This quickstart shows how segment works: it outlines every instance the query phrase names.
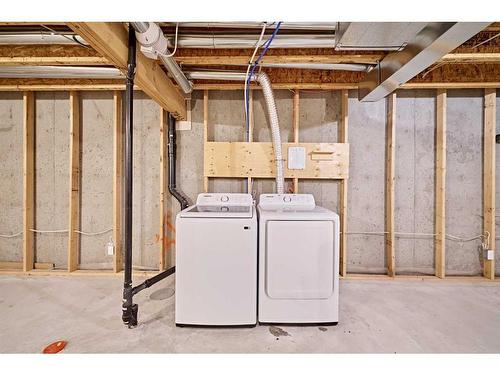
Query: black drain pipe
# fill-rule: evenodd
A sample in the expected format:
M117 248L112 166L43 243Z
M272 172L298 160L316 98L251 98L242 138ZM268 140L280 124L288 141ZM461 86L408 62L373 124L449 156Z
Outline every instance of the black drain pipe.
M132 287L132 205L133 169L133 91L136 62L136 36L133 28L129 26L128 53L125 102L126 107L125 120L125 131L124 154L125 163L124 167L125 181L125 194L124 201L125 205L124 216L125 229L124 238L125 251L124 278L124 285L122 311L122 321L130 328L134 328L138 322L138 305L133 303L133 296L143 290L171 275L175 272L175 267L166 270L136 286ZM175 168L176 158L176 150L175 119L169 115L169 141L168 145L169 155L169 192L180 202L182 210L188 206L188 201L176 188Z
M129 26L128 41L128 57L126 81L125 103L126 107L125 114L125 128L124 157L125 161L124 170L125 177L124 200L125 207L124 212L124 223L125 227L124 240L125 249L124 266L124 289L123 294L122 317L123 322L130 328L137 325L137 321L138 305L133 303L132 276L132 206L133 170L133 91L136 62L136 38L134 29Z
M168 176L168 187L170 194L176 198L180 205L182 210L188 207L189 205L187 198L179 191L177 190L176 183L176 151L177 147L176 142L176 129L175 118L169 114L168 119L168 163L169 167Z

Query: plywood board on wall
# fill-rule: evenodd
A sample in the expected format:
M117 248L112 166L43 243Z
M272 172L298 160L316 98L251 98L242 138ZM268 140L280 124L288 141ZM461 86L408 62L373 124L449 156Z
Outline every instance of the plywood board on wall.
M204 163L205 176L214 177L244 177L273 178L275 174L275 158L272 143L264 142L255 143L237 142L208 142L205 147L204 154L205 154ZM349 144L331 143L283 143L284 173L286 178L335 179L343 179L348 177L349 155ZM303 146L306 150L306 168L302 170L291 170L287 168L288 147Z

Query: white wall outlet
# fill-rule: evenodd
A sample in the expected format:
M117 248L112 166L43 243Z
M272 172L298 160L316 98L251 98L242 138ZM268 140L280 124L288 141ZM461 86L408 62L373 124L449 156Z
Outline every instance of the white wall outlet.
M110 256L114 255L114 243L111 241L109 241L106 245L106 251L107 255L111 255Z
M289 147L288 150L288 169L295 170L303 170L305 169L306 161L306 149L303 147Z

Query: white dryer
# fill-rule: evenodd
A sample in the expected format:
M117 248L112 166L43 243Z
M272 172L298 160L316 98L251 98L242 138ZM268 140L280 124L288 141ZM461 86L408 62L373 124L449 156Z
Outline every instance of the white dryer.
M266 323L312 324L324 323L337 324L339 317L339 216L332 211L315 205L314 197L309 194L264 194L260 196L258 208L259 224L259 275L258 318L259 322Z
M257 217L252 196L248 194L234 194L206 193L198 195L196 205L189 207L178 214L176 220L176 280L175 321L177 325L206 325L213 326L256 325L257 303Z

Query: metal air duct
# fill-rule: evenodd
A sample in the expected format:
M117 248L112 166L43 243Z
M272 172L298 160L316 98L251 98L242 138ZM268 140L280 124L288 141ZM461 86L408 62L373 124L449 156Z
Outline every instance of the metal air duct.
M168 49L168 42L159 26L153 22L132 22L131 26L135 29L136 33L137 39L141 45L141 50L147 57L155 59L159 58L162 62L168 71L185 94L190 94L193 90L193 85L186 77L177 63L170 55L170 51Z

